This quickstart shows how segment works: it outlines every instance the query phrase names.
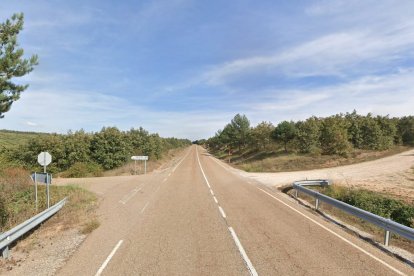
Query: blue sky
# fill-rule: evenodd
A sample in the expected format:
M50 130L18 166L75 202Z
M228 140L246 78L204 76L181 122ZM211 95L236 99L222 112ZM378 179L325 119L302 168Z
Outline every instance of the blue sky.
M17 12L25 12L25 28L18 39L26 55L38 54L40 63L31 74L18 80L31 85L0 122L0 129L6 129L63 133L70 129L100 130L104 126L116 126L123 130L141 126L160 135L194 139L210 137L237 113L245 113L253 125L265 120L276 124L281 121L304 119L312 115L326 116L355 109L359 112L398 116L414 114L414 1L356 1L352 0L300 1L200 1L183 0L151 1L56 0L18 1L4 0L0 5L0 22Z

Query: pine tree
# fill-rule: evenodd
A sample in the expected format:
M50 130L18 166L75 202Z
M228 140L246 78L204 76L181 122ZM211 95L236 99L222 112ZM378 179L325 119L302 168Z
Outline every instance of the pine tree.
M38 59L37 55L33 55L30 59L23 59L24 50L18 47L17 37L19 33L23 28L24 18L23 13L12 15L11 19L7 19L5 23L0 23L0 118L3 118L5 113L10 110L12 103L20 98L20 93L27 89L28 85L21 85L13 83L12 80L17 77L21 77L27 74L33 70L34 66L38 64Z

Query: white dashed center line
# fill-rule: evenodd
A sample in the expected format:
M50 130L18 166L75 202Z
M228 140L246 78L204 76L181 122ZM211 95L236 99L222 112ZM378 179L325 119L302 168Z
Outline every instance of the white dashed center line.
M256 276L258 275L256 271L246 253L244 249L233 228L232 227L228 227L228 228L241 256L245 263L250 275ZM214 200L218 206L218 208L224 220L228 223L227 221L227 217L222 207L217 204L219 204L217 198L216 198L208 180L202 167L199 156L198 152L198 148L196 148L197 158L199 166L201 170L203 176L211 194Z
M101 275L104 270L112 258L115 254L116 252L122 244L123 242L123 240L120 240L111 252L107 258L99 269L95 275L96 276L97 276Z

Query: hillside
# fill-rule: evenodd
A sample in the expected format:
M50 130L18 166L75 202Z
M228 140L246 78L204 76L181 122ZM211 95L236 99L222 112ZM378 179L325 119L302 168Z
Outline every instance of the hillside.
M10 148L15 147L26 144L30 139L35 138L40 136L49 135L45 133L33 132L25 132L6 130L0 130L0 145L3 147Z

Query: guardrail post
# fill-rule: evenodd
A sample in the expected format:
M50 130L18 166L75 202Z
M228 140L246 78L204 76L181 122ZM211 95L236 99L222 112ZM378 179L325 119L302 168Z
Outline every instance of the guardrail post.
M319 206L319 200L320 199L316 198L315 205L315 209L318 210Z
M386 230L385 233L384 242L385 246L389 246L390 235L390 231L388 230Z
M5 248L1 249L2 253L2 257L5 259L9 258L10 254L9 253L9 248L7 245Z
M298 196L298 191L299 190L295 189L295 197L297 200Z

